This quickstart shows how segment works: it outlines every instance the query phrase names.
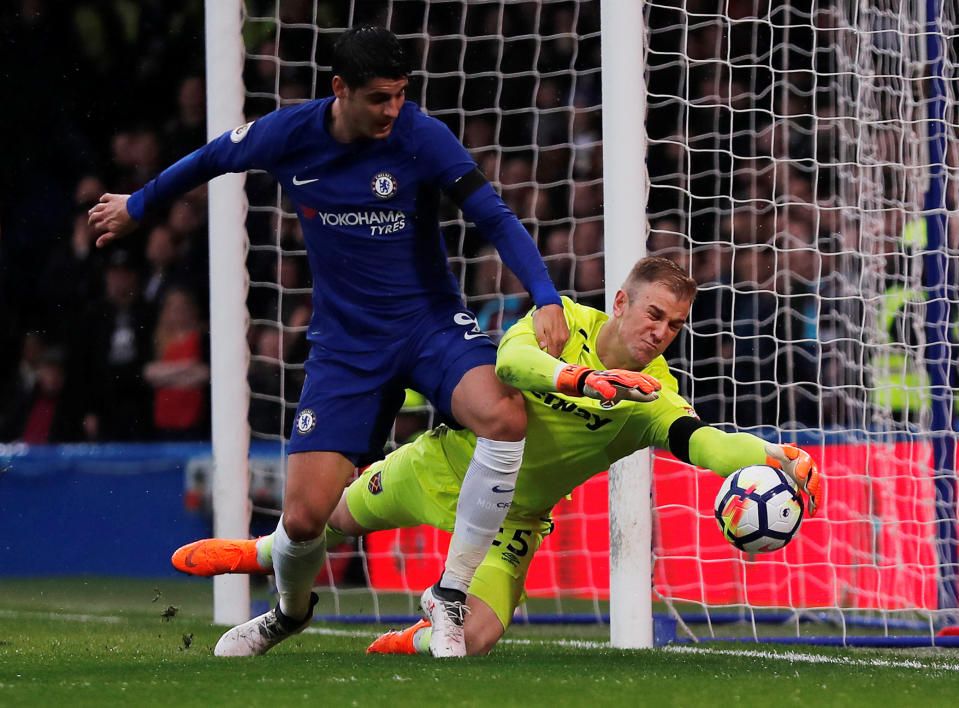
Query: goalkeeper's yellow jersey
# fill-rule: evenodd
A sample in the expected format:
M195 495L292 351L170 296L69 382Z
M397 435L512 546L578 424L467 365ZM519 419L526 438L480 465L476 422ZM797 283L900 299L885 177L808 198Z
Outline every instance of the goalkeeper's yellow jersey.
M587 479L608 469L611 463L647 446L667 448L668 428L678 417L695 414L691 406L677 392L678 386L662 356L653 360L644 372L658 379L663 387L657 400L650 403L623 401L609 407L592 398L566 396L556 392L526 390L530 388L552 388L556 360L538 350L530 314L508 330L500 344L497 369L506 363L514 374L509 381L522 390L525 397L528 422L525 451L514 498L508 517L511 521L542 520L556 503ZM606 368L596 354L596 338L609 316L593 308L578 304L565 297L562 304L571 336L561 355L564 362L601 370ZM452 473L461 481L475 448L475 435L465 430L447 432L419 439L426 445L441 444ZM446 474L441 474L430 481L437 485Z

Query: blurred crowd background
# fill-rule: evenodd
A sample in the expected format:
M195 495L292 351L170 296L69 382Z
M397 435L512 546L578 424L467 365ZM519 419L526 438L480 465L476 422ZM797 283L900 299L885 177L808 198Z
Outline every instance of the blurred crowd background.
M206 142L202 0L80 0L65 8L48 0L16 0L0 9L0 58L4 85L0 209L0 441L41 442L204 439L209 431L208 253L205 187L186 195L115 247L97 250L85 214L102 192L134 192L170 163ZM648 251L681 262L702 286L689 327L668 354L703 419L746 426L770 424L812 427L848 422L864 400L829 400L843 381L847 353L822 344L849 338L861 300L842 293L856 264L847 227L828 204L839 176L822 170L835 150L836 132L817 119L837 112L828 95L816 91L810 56L820 35L794 30L785 42L780 25L766 22L691 21L670 9L650 13L649 211ZM250 1L245 24L247 119L329 92L328 55L337 31L352 21L387 24L403 38L416 67L407 96L451 127L536 240L559 292L600 308L604 307L599 2L477 4L409 2L397 13L385 2ZM251 427L264 436L288 431L308 349L303 333L310 313L309 274L296 217L268 175L249 174ZM452 207L443 219L452 264L481 327L497 336L532 305L519 283L475 230L459 223ZM781 66L808 64L783 90ZM889 234L903 233L903 212L889 209ZM731 2L729 15L756 13L752 2ZM769 59L768 71L750 61L735 69L737 57ZM682 42L691 62L674 59Z

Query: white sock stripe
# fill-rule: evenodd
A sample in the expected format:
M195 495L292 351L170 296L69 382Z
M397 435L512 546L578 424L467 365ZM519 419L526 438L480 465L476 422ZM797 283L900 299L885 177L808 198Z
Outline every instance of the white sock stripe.
M296 556L309 554L321 546L325 547L326 536L325 531L315 538L304 541L294 541L290 539L285 530L283 523L283 517L281 516L276 529L274 537L274 548L278 543L282 544L283 552L290 556Z
M525 438L518 441L501 441L478 437L472 460L489 469L504 474L509 474L518 470L521 464L526 442Z

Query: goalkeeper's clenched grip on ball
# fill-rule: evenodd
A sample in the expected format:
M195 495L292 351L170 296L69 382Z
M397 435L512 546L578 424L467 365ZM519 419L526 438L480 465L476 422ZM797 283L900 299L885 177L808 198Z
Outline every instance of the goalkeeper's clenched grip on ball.
M808 453L792 445L767 443L765 447L768 465L781 469L795 481L800 491L805 492L808 496L808 511L811 516L815 516L818 510L822 508L824 500L824 483L816 464Z
M603 401L612 402L627 400L642 402L650 402L657 399L661 384L654 377L638 372L620 369L597 371L584 366L563 365L557 369L555 379L557 392L572 396L584 396Z

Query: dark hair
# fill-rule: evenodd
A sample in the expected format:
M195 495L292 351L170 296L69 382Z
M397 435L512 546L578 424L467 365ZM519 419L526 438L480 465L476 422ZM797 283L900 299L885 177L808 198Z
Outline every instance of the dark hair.
M697 283L681 267L671 260L660 257L646 257L636 263L623 285L623 289L632 297L634 288L641 283L662 283L680 300L693 300L697 292Z
M385 28L373 26L351 27L339 37L333 47L332 73L339 76L352 88L359 88L374 78L400 79L408 75L411 70L404 52L395 34Z

